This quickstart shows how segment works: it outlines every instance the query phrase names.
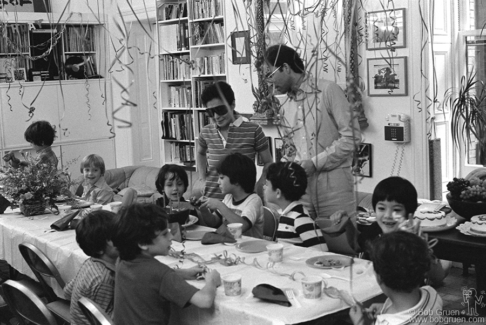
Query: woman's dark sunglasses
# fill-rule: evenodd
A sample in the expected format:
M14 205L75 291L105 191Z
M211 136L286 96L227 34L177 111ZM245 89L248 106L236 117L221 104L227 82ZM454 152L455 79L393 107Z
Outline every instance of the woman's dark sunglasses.
M221 106L217 106L210 108L208 108L205 110L209 117L214 117L214 114L221 116L227 113L228 111L227 106L225 105L219 105Z

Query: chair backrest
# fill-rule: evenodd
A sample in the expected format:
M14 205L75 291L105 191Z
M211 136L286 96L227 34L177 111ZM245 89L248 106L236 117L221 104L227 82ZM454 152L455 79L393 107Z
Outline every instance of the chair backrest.
M91 325L112 325L114 324L110 317L94 302L88 298L82 297L78 302L78 304L85 317L87 318Z
M22 325L26 324L47 325L57 325L55 317L47 308L43 301L33 293L30 289L19 282L11 280L8 280L2 284L2 287L6 301L15 317L17 318Z
M50 302L57 300L57 296L56 295L44 277L53 278L55 279L61 288L64 288L65 284L58 270L45 254L32 244L28 243L19 243L19 249L23 257L39 281L43 288L45 292L47 300Z
M274 241L276 240L278 225L278 221L277 217L271 209L265 206L264 207L263 206L264 210L263 218L264 216L263 235L263 239Z

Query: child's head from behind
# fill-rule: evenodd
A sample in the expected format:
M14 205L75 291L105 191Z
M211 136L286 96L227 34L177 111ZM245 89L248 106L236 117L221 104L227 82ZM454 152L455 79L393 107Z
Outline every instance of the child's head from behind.
M138 204L136 203L120 210L116 218L116 230L113 239L113 243L118 250L122 260L132 260L141 254L153 256L160 255L167 255L171 244L172 236L168 227L167 216L163 208L153 204Z
M118 251L112 246L111 242L115 228L115 215L112 211L99 210L91 212L80 221L76 228L76 241L85 254L92 257L99 258L104 254L107 254L110 258L114 258L118 257Z
M409 232L401 231L391 232L393 233L384 234L372 243L371 258L373 265L379 284L383 284L394 291L410 293L414 289L420 287L423 283L427 272L430 268L431 259L428 247L425 241L418 236Z
M38 121L33 123L28 127L24 133L25 140L35 146L40 147L51 146L54 140L56 132L53 126L49 122L45 121Z
M399 225L406 220L409 214L413 214L418 207L417 198L418 196L415 188L411 182L403 178L396 176L392 176L380 181L375 188L372 197L372 204L376 214L377 222L380 227L385 233L397 230Z
M176 201L186 192L189 183L187 174L183 167L178 165L170 164L166 164L160 169L155 183L157 190L160 194L165 194L166 198L172 201Z
M272 163L268 168L266 176L267 181L266 181L264 193L265 193L265 198L268 202L275 203L278 198L281 197L288 201L298 201L305 193L307 185L307 176L304 169L298 164L291 162L278 162L276 163Z
M83 175L85 180L89 182L93 186L105 173L105 166L103 158L100 156L95 154L91 154L83 158L80 165L80 171Z
M248 157L240 153L231 153L223 159L218 168L219 178L219 184L223 194L233 194L233 191L238 184L241 187L245 193L253 193L256 182L256 167L254 161Z

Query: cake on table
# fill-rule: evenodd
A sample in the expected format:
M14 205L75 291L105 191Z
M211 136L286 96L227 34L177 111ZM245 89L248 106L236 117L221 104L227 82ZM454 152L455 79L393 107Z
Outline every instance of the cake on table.
M471 219L471 224L470 231L473 232L486 235L486 215L476 215L478 216L473 216Z
M441 211L420 210L420 208L415 212L414 217L414 219L419 220L420 220L422 228L423 227L438 227L445 226L447 225L447 221L446 214L442 211Z

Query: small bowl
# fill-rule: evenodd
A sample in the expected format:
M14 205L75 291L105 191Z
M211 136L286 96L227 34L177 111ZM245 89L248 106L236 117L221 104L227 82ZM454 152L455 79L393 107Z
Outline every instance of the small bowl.
M477 215L486 214L486 202L480 202L482 203L464 201L455 199L451 197L449 192L446 197L450 207L457 214L469 221L473 216Z

